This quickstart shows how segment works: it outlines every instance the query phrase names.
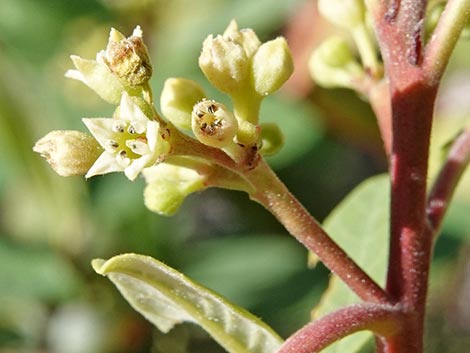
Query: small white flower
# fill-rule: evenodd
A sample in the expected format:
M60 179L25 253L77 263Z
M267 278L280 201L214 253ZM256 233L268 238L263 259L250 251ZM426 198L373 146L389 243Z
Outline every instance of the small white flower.
M154 164L165 154L169 151L169 143L162 138L159 132L159 123L156 121L149 120L139 107L132 101L128 94L124 92L122 96L118 115L113 118L84 118L83 121L97 141L105 150L95 162L86 175L86 178L96 175L106 174L112 172L123 172L130 180L134 180L143 169Z

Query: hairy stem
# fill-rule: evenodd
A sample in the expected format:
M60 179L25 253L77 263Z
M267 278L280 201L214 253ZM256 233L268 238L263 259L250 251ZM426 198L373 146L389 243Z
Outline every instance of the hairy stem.
M317 353L329 345L342 338L353 333L364 330L369 330L380 336L388 336L394 334L400 330L400 311L395 306L371 304L356 304L338 310L308 324L294 334L283 344L278 353Z
M434 103L437 90L437 86L429 86L413 67L403 80L396 76L391 85L392 135L391 177L392 181L391 196L391 219L390 250L387 283L387 290L390 295L401 303L408 314L403 322L407 336L398 335L387 341L385 353L421 353L423 349L423 340L425 307L432 247L432 238L429 234L426 222L426 187L430 136Z
M434 104L439 81L431 81L422 68L423 60L423 19L426 1L422 0L398 0L390 2L388 10L384 8L385 1L380 1L381 5L374 9L376 27L386 72L389 82L389 91L391 114L392 145L390 161L391 187L391 217L389 262L387 278L387 292L403 307L402 331L390 337L384 339L378 347L380 353L423 353L424 316L432 248L432 240L426 217L426 188L429 147Z
M379 285L372 279L349 257L346 252L329 237L318 223L289 191L262 159L256 168L245 175L256 188L256 192L251 194L250 197L264 206L275 216L294 237L317 255L320 259L331 271L337 275L363 300L382 304L390 302L387 295Z
M438 81L442 75L446 67L452 52L456 44L465 23L470 17L470 0L448 0L444 11L425 50L423 67L432 82Z
M438 176L428 197L427 206L427 216L433 232L436 236L440 228L442 221L454 192L456 187L470 160L470 128L466 128L454 141L447 156L447 158Z

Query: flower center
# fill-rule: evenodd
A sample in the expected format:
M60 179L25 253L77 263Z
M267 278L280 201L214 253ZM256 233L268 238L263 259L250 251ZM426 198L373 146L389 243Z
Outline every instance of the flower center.
M108 141L109 147L118 155L116 156L122 159L138 159L143 155L150 152L147 142L147 138L145 133L137 133L136 129L131 123L119 122L113 128L113 138Z

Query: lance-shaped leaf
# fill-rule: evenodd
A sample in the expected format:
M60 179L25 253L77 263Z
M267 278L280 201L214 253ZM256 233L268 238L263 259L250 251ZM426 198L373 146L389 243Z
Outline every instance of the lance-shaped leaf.
M174 325L186 321L199 324L205 330L223 347L230 353L275 353L282 343L282 339L268 326L250 313L234 305L208 289L192 281L177 271L150 257L136 254L123 254L107 260L95 259L92 263L93 267L97 273L107 276L114 283L131 306L145 317L163 332L168 332Z

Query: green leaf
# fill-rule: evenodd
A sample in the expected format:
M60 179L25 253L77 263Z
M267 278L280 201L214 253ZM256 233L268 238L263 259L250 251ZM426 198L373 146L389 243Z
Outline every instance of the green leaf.
M324 222L325 229L336 242L375 280L380 284L384 284L386 264L388 257L389 186L389 180L388 175L380 175L368 179L351 192L332 212ZM361 301L337 276L332 276L329 287L323 296L320 303L311 314L316 318L320 317L344 306ZM373 335L368 332L360 332L343 339L322 351L326 353L354 353L359 351Z
M265 324L248 312L231 304L213 292L193 282L179 272L150 257L134 254L124 254L112 258L106 261L97 259L92 262L93 267L97 273L108 276L135 310L139 312L162 331L167 332L176 324L186 321L196 323L206 330L216 341L230 353L273 353L280 347L282 340Z

